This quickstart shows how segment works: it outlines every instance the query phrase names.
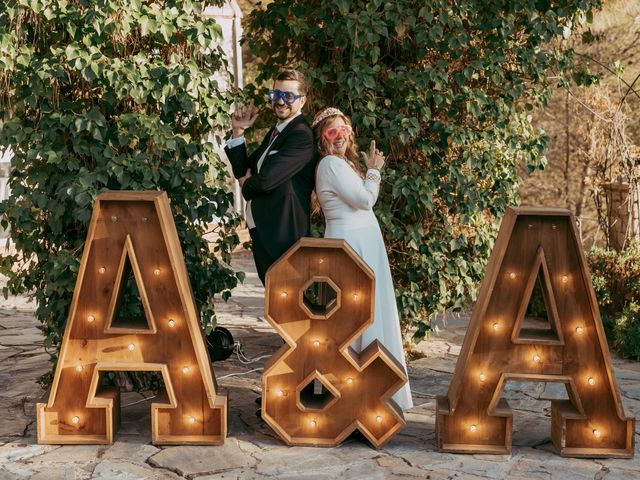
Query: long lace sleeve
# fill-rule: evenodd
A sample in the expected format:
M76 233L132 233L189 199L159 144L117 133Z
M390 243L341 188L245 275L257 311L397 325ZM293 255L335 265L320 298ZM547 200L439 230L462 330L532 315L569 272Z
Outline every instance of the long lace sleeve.
M328 156L321 163L322 174L326 176L328 182L339 197L347 204L354 208L362 210L370 210L375 205L378 196L381 177L379 171L374 169L369 169L364 180L341 158L333 156Z

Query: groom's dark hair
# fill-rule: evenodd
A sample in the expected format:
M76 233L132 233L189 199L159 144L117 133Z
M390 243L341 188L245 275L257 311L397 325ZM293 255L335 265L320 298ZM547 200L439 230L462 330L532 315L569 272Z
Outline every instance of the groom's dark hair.
M289 70L285 70L280 72L275 79L277 81L285 81L290 80L297 81L300 85L300 93L306 96L308 89L306 78L302 73L296 70L291 69Z

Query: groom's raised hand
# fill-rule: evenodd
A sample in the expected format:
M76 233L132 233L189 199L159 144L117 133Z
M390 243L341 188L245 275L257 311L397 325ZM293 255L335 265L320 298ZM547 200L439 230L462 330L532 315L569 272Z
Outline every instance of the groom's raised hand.
M258 110L255 106L252 99L249 104L238 107L231 117L232 135L233 138L237 138L243 135L245 130L253 125L258 115Z

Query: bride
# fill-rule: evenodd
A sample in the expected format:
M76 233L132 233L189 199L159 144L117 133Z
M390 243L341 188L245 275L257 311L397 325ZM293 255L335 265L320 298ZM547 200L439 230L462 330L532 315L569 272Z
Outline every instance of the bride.
M369 155L363 153L367 169L366 173L360 170L350 119L338 109L329 107L318 112L312 124L320 159L316 172L316 193L326 221L325 237L344 239L375 272L375 301L374 322L352 346L359 353L376 339L400 362L406 371L399 320L391 274L385 247L379 225L372 209L377 199L381 177L380 170L384 164L384 157L372 140ZM404 410L413 407L409 382L393 396L393 400Z

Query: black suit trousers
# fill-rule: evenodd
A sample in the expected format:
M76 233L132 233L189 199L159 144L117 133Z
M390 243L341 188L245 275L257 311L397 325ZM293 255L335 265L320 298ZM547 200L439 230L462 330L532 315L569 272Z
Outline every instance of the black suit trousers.
M252 242L252 251L258 275L264 287L266 273L269 268L277 259L270 255L264 245L263 241L258 232L257 228L251 228L249 231Z

